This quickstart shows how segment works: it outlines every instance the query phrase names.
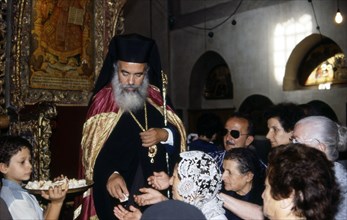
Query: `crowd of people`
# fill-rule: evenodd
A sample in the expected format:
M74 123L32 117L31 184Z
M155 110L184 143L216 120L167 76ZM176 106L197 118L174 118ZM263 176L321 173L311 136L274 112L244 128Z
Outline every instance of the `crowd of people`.
M247 114L236 112L232 113L223 126L216 115L208 113L201 116L197 124L197 138L188 144L185 128L166 94L167 79L162 71L158 49L154 40L137 34L114 36L109 45L109 50L95 85L83 129L80 157L79 177L94 181L94 185L74 202L80 213L78 219L196 219L229 220L246 219L347 219L347 172L345 167L338 162L339 153L347 150L347 128L339 124L336 118L330 111L325 115L325 110L313 108L318 102L302 105L291 103L281 103L272 106L265 111L263 116L267 123L268 132L266 136L272 148L266 160L260 157L256 142L253 122ZM36 198L23 189L22 184L29 179L32 171L31 158L32 145L22 137L5 136L0 138L0 168L2 180L0 198L1 218L26 219L58 219L67 191L61 187L55 187L42 192L41 196L49 202L44 211L40 206ZM219 136L223 146L215 143Z

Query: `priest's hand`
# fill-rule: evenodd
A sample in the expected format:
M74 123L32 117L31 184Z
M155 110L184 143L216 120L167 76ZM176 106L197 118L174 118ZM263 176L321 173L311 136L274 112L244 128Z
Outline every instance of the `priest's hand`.
M146 131L140 133L140 137L142 141L142 146L147 147L149 147L155 145L160 142L164 142L167 141L169 133L164 129L160 128L151 128Z
M106 185L108 191L111 196L118 199L122 201L126 201L129 196L129 193L125 182L122 176L118 173L113 173L109 178Z

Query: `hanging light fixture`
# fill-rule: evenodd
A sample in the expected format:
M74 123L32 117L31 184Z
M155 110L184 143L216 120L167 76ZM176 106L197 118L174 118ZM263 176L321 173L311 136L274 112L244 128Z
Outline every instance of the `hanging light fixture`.
M335 18L335 22L338 24L342 23L343 19L342 15L339 8L339 0L337 0L337 12Z

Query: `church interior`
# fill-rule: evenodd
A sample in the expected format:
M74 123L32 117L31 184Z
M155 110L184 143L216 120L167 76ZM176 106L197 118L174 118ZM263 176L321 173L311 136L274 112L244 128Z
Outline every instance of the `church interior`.
M167 92L174 107L184 123L187 133L195 132L194 126L199 115L205 112L215 112L224 121L229 114L242 108L252 111L261 111L269 105L284 102L303 104L316 100L326 103L333 109L340 123L345 126L347 122L347 59L344 54L347 49L347 0L160 0L53 0L49 1L37 0L1 0L0 49L0 134L18 134L29 138L37 147L37 154L42 157L36 166L39 167L38 177L58 176L62 173L70 177L76 177L82 130L92 89L103 62L111 38L115 35L137 33L154 39L158 45L163 71L168 75L168 85ZM260 126L257 135L263 139L267 128ZM338 11L342 13L342 22L335 18ZM64 215L71 215L68 209Z

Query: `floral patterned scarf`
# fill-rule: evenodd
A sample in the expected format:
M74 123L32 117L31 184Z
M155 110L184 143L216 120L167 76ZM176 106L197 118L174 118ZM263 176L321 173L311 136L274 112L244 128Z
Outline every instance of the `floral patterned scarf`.
M201 210L208 219L213 218L217 216L224 215L225 212L222 206L223 202L219 199L217 195L221 188L222 184L221 176L222 176L217 164L212 157L205 153L200 151L188 151L180 153L180 157L183 159L178 163L178 175L180 182L177 189L179 194L183 197L184 201L195 206Z

